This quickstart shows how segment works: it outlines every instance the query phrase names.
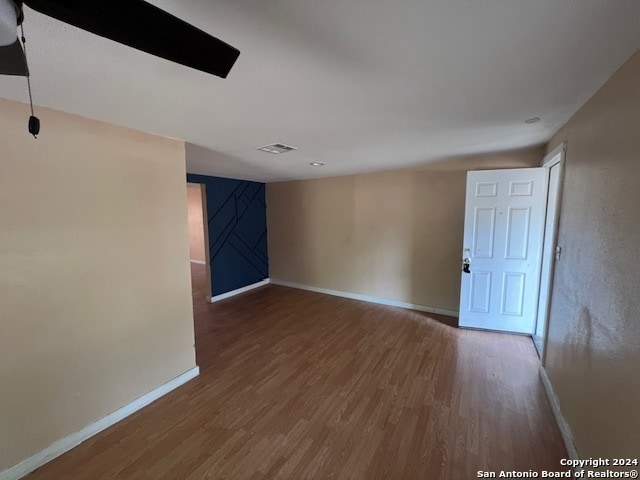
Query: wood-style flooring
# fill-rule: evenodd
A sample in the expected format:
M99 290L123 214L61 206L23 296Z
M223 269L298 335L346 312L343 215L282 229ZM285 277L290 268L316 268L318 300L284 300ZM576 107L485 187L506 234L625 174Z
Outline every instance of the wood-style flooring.
M433 319L432 315L271 285L215 304L205 304L206 288L198 265L193 265L198 365L202 375L31 474L29 479L252 479L476 479L478 470L563 470L558 462L567 455L538 374L537 357L530 338L458 329Z

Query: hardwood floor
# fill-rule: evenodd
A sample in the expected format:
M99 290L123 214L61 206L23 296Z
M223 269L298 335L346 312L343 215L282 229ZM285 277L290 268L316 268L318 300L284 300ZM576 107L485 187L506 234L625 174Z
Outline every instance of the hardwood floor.
M431 315L277 286L269 286L214 304L206 304L201 295L196 306L197 360L203 371L199 377L31 474L30 479L307 479L477 479L477 470L561 470L559 460L567 456L539 378L536 355L530 338L457 329L432 319Z

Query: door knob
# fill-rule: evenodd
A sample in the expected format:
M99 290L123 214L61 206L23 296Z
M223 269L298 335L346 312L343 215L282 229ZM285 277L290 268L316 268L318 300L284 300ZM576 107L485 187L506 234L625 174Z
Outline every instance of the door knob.
M468 258L464 258L463 263L463 269L462 267L463 272L468 274L471 273L470 268L471 258L467 257Z

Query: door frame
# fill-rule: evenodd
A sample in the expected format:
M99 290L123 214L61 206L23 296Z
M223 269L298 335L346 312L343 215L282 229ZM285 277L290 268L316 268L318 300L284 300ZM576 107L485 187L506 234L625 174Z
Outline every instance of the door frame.
M540 312L536 312L536 322L542 321L544 324L541 338L542 350L540 354L541 365L545 365L546 357L548 330L550 311L552 301L553 283L555 267L555 263L559 260L559 255L557 251L558 230L562 203L561 199L563 187L566 144L563 142L545 156L542 163L542 167L547 169L549 177L553 166L558 166L558 182L555 200L555 213L553 221L549 228L545 228L543 239L543 248L548 239L553 247L550 265L546 276L543 276L541 271L540 285L538 291L538 301L545 290L547 296L546 301L544 318L540 318ZM547 213L549 210L549 196L550 192L548 189L547 196Z

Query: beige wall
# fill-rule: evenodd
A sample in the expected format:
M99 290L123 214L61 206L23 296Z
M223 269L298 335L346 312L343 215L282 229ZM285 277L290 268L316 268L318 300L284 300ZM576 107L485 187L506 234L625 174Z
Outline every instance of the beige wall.
M636 53L567 124L549 143L550 149L563 141L567 142L565 176L558 244L563 248L561 260L556 264L549 329L546 368L561 405L561 409L572 430L580 457L636 458L640 449L640 269L638 261L640 247L640 53Z
M204 235L202 193L202 185L198 184L187 184L188 215L189 247L190 259L199 262L203 262L206 260L205 251L205 239Z
M29 106L0 98L0 433L0 472L104 416L195 366L188 251L184 143L38 107L43 132L36 141L26 131Z
M322 179L267 184L268 240L271 278L322 288L366 295L448 310L458 311L461 255L463 229L466 170L531 166L538 165L543 155L543 150L535 149L505 154L461 159L412 171L397 171Z

